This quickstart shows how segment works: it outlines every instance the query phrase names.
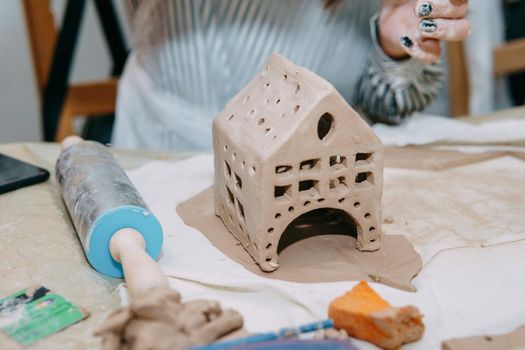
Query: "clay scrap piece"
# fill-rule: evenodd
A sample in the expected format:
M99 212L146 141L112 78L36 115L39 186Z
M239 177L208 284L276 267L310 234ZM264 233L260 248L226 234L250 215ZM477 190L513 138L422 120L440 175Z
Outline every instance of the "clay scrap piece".
M226 226L264 271L273 271L279 267L278 249L283 232L296 219L309 212L329 208L339 211L354 227L358 250L373 251L379 249L381 233L381 208L383 161L383 147L379 138L330 83L306 69L298 66L274 53L267 61L263 70L236 96L229 102L213 122L213 139L215 162L215 210Z
M442 343L442 350L514 350L525 349L525 325L523 325L511 333L500 335L491 335L477 336L465 338L447 340Z
M328 316L333 320L335 329L344 329L351 336L368 341L384 349L397 349L404 343L416 341L422 337L425 328L422 322L422 315L416 307L408 306L399 308L393 307L385 300L380 297L365 281L361 281L349 292L335 299L329 306Z
M207 300L196 300L181 304L179 293L169 288L157 288L151 290L141 298L133 299L129 307L121 307L110 314L108 318L95 334L102 337L102 350L118 350L122 349L131 350L147 349L151 350L186 349L193 346L208 344L217 340L241 328L243 324L242 316L232 309L222 310L218 302Z
M182 220L202 233L216 248L251 272L263 277L294 282L313 283L359 280L374 281L407 291L416 291L410 282L419 272L422 266L422 260L409 241L403 235L383 235L380 250L373 252L363 252L356 249L357 242L353 236L349 235L347 222L341 219L337 212L324 211L313 217L307 215L287 229L286 240L282 240L284 245L290 244L280 251L281 268L271 273L266 273L260 270L246 251L228 231L214 211L214 190L210 188L177 206L177 211Z

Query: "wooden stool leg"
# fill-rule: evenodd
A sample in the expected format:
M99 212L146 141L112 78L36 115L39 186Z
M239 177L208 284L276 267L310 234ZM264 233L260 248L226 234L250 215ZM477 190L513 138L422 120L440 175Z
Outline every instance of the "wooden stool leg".
M71 109L70 104L66 99L66 104L65 104L59 119L59 123L55 137L55 142L60 142L68 136L75 135L74 126L73 124L75 115L72 112L72 107Z
M449 88L449 94L450 114L454 117L464 116L469 114L469 82L465 55L463 42L449 42L447 45L447 56L449 72L448 80Z

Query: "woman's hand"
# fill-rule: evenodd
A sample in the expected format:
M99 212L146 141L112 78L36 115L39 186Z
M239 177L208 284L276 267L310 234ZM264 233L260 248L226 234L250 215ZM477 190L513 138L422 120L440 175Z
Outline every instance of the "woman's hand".
M434 63L439 59L441 52L440 41L460 41L467 37L470 32L470 23L465 17L468 6L468 0L383 0L382 9L379 16L379 41L385 53L395 59L402 59L410 56L426 63Z

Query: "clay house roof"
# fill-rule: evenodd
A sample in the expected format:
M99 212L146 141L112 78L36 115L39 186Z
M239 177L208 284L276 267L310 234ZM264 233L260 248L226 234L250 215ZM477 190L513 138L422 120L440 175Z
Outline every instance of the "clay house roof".
M317 124L320 116L315 111L322 104L348 109L344 116L338 116L340 125L347 124L349 142L358 143L380 143L379 139L329 82L306 69L296 65L278 54L273 54L267 61L262 71L238 94L230 101L214 121L222 129L227 129L230 140L249 154L253 155L254 160L265 159L283 146L290 137L299 132L303 132L313 123Z
M339 125L348 127L346 135L350 144L354 143L367 144L380 144L380 141L367 124L347 103L344 99L329 82L319 76L304 68L296 65L281 55L272 54L266 62L262 71L238 94L231 100L217 117L214 122L219 129L226 130L231 140L235 140L237 147L245 150L247 154L253 155L254 161L267 159L284 145L296 133L305 131L306 126L313 124L317 125L319 121L319 106L335 106L344 111L343 116L336 116L339 120Z

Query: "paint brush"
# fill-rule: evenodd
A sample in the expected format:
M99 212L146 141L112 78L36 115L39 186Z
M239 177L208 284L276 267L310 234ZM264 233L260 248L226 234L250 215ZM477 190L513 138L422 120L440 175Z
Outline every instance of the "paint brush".
M291 327L283 328L275 332L262 333L242 338L219 342L199 347L194 347L190 350L211 350L226 349L231 347L268 341L286 338L323 329L332 328L333 326L333 321L329 319L313 322L296 327Z

